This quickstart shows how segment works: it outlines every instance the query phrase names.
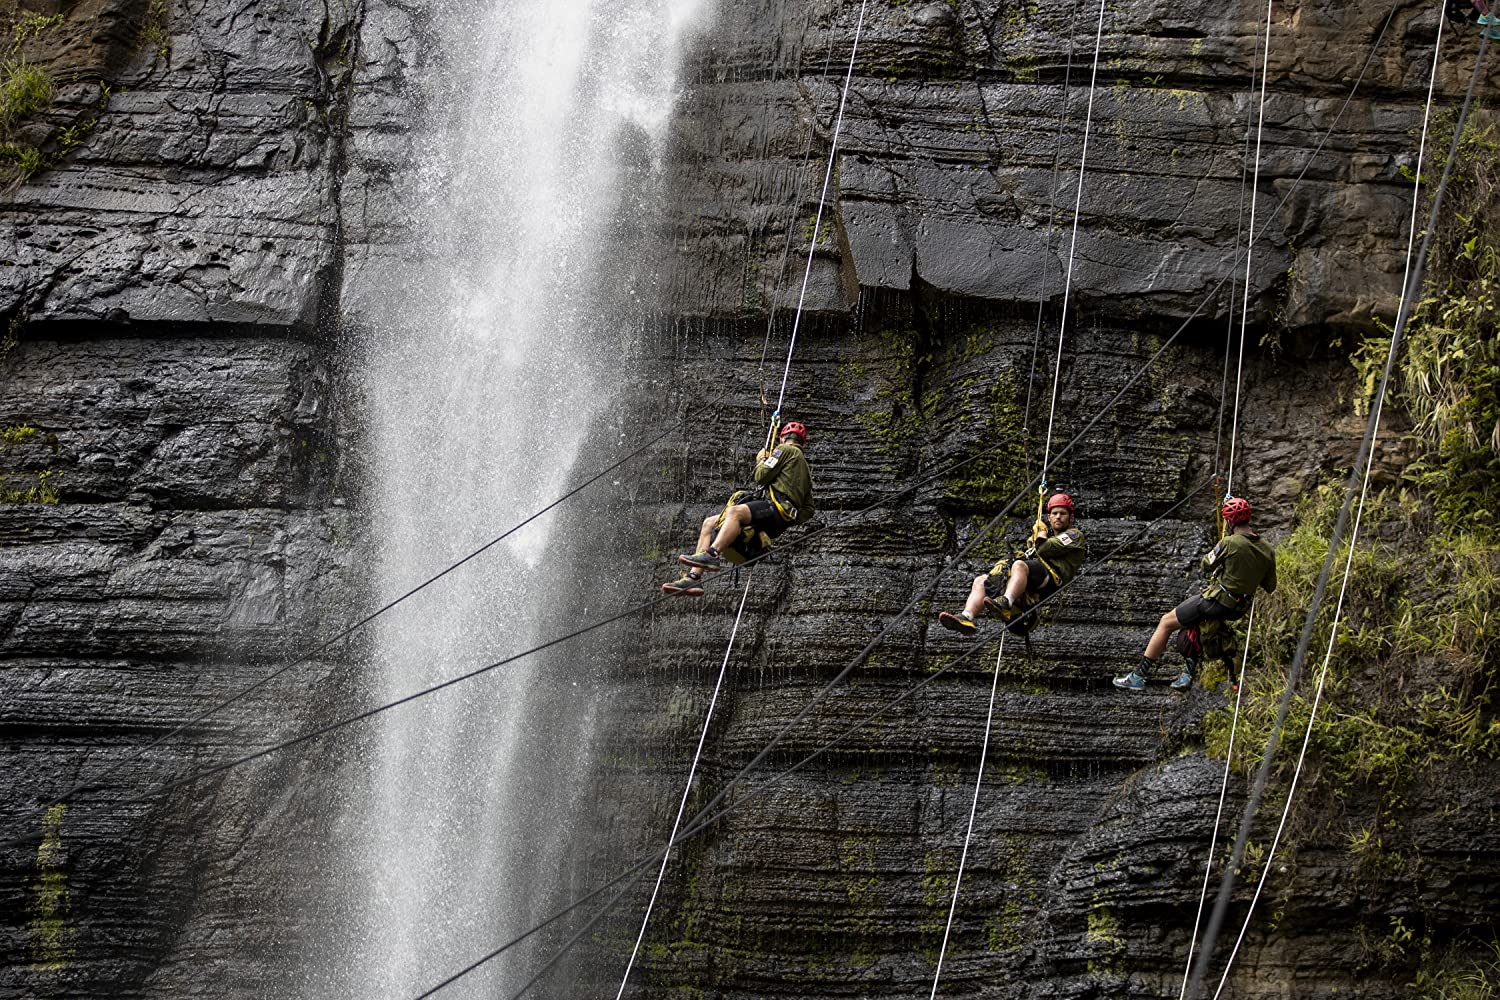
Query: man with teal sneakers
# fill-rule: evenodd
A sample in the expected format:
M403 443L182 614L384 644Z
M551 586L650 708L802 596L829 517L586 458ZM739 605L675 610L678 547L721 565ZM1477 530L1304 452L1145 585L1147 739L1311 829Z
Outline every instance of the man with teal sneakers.
M763 497L738 504L731 502L720 514L708 516L701 525L697 551L677 557L687 569L680 578L661 586L664 592L697 596L703 594L702 577L705 572L716 572L742 559L728 555L745 530L752 529L759 535L762 549L789 526L805 523L815 515L811 471L806 457L807 429L801 422L791 421L781 428L777 448L759 451L753 477L763 492Z
M1139 667L1112 681L1117 688L1135 692L1144 691L1147 677L1156 666L1172 633L1180 628L1188 629L1208 620L1232 621L1243 617L1249 611L1258 588L1270 593L1277 589L1275 550L1250 527L1251 505L1244 499L1230 497L1224 502L1221 513L1230 531L1200 563L1210 582L1202 594L1189 599L1162 616L1147 646ZM1192 683L1196 660L1189 658L1185 670L1170 684L1175 691L1185 691Z

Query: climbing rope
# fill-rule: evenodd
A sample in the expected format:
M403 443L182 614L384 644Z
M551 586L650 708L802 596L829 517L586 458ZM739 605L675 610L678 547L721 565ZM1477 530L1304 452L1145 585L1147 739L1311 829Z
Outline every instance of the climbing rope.
M959 896L964 869L971 841L990 740L1001 663L1003 655L1005 631L1002 631L996 657L988 708L985 731L967 826L941 946L937 961L929 1000L935 1000Z
M1288 670L1288 678L1250 794L1230 861L1225 871L1216 903L1194 971L1188 996L1199 997L1208 963L1236 882L1236 871L1242 860L1251 825L1262 797L1300 673L1307 657L1313 633L1335 559L1343 540L1358 483L1368 476L1380 414L1415 296L1420 288L1426 260L1450 177L1486 55L1489 38L1483 35L1439 184L1436 190L1420 249L1408 273L1385 365L1375 396L1368 424L1350 476L1294 655Z
M974 645L891 700L810 752L793 765L763 780L715 811L710 811L716 803L711 803L697 814L669 847L679 844L712 827L724 818L888 713L986 648L982 643ZM414 1000L424 1000L611 890L659 860L659 853L645 856L616 876L449 977ZM1107 564L1117 555L1149 533L1151 528L1180 509L1213 483L1209 477L1180 500L1102 557L1088 563L1075 578L1049 594L1013 621L1019 622L1062 593L1078 579ZM614 895L572 940L579 940L601 920L624 894L623 890ZM567 945L546 964L549 969L567 950Z
M1208 304L1224 287L1227 275L1217 281L1178 327L1086 425L1058 453L1059 460L1083 439L1184 333ZM515 939L501 946L444 981L423 997L461 978L572 911L591 902L620 882L630 877L656 860L654 855L571 904ZM1271 214L1274 218L1298 190L1312 164L1316 161L1347 111L1367 72L1385 32L1383 27L1346 99ZM788 729L797 723L857 666L874 646L893 630L895 624L930 594L935 581L897 614L893 620L840 674L815 696L811 704L798 717L787 724ZM1040 482L1034 477L980 532L976 539L944 566L944 571L969 551L973 544L987 535L1008 515L1026 492ZM777 744L784 734L785 730L774 737L772 744L732 778L721 793L700 811L700 816L715 808L731 788ZM678 836L678 842L694 836L724 813L714 813L712 819L694 822ZM1017 621L1037 612L1049 601L1063 592L1067 588L1059 588L1018 617ZM1243 250L1227 258L1230 273L1239 265ZM1384 23L1388 26L1397 9L1394 4ZM1215 481L1210 477L1195 491L1194 495ZM925 679L924 684L936 679L943 671L939 671ZM1112 557L1113 553L1103 558L1102 562ZM602 919L602 913L595 920Z
M1047 296L1047 284L1052 252L1052 237L1055 231L1055 221L1062 139L1067 120L1076 33L1077 14L1082 0L1074 0L1070 10L1069 43L1057 132L1054 143L1054 151L1049 189L1048 224L1038 281L1038 309L1027 381L1027 391L1023 414L1022 434L1026 458L1025 472L1030 475L1030 424L1034 381Z
M1212 467L1216 471L1222 468L1221 463L1225 416L1228 400L1228 375L1231 355L1233 351L1235 327L1235 294L1237 290L1232 270L1227 304L1226 334L1224 355L1221 373L1220 404L1217 422L1214 455ZM1238 255L1244 232L1244 219L1245 197L1250 161L1249 141L1252 130L1251 117L1247 114L1241 157L1241 181L1237 206L1237 217L1234 247ZM1219 540L1224 537L1226 526L1222 519L1221 504L1215 503L1215 519ZM1256 78L1253 58L1248 93L1254 93ZM1220 495L1216 484L1215 496Z
M1265 30L1262 59L1253 179L1251 184L1249 232L1245 256L1245 279L1241 307L1240 328L1233 414L1229 446L1228 471L1225 486L1225 500L1232 496L1243 367L1244 348L1247 330L1249 298L1252 278L1255 225L1258 202L1259 173L1266 104L1270 40L1274 0L1267 0Z
M811 160L813 143L816 131L816 113L809 124L807 137L802 156L802 183L798 189L798 196L789 209L785 226L786 236L769 303L767 323L757 375L760 379L760 396L763 417L765 408L769 403L766 395L765 366L775 322L778 301L792 244L795 219L811 183L811 178L807 176L807 167ZM826 50L820 79L826 81L834 50L830 45ZM834 0L829 0L827 6L830 16ZM799 76L800 72L800 56L799 52Z
M125 806L152 799L163 793L296 747L337 730L355 724L451 687L669 601L677 599L677 595L660 595L645 602L500 660L450 678L395 700L328 724L311 731L216 765L201 769L163 783L151 791L113 800L102 806L94 815L107 815ZM847 515L845 520L856 518L907 495L997 451L1010 446L1013 442L1003 440L913 482L899 490L882 496L870 504ZM787 552L841 526L826 526L813 529L777 546L775 552ZM29 834L0 843L0 848L34 843L41 839L40 834ZM746 561L741 567L749 567L774 553L768 552ZM705 587L713 586L715 580L705 580Z
M836 116L824 178L796 310L790 335L787 356L775 411L772 416L773 428L780 415L786 392L813 262L821 230L821 222L826 205L838 148L838 141L841 131L868 0L861 0L857 23L851 47L849 62ZM766 448L773 443L768 435Z
M1047 431L1039 487L1039 492L1045 493L1050 459L1050 452L1060 380L1064 339L1076 253L1076 246L1081 210L1081 199L1084 186L1093 106L1096 90L1098 65L1102 42L1102 32L1107 0L1100 0L1096 38L1086 111L1071 237L1065 278L1063 299L1054 362L1054 373Z
M672 848L680 828L720 692L727 672L727 668L753 580L753 568L746 581L726 647L718 676L704 720L692 763L685 784L667 846L662 852L660 868L633 948L617 994L617 1000L622 998L646 931L665 873Z
M1243 695L1249 651L1253 633L1255 607L1252 601L1246 627L1246 632L1238 681L1219 799L1205 861L1205 871L1188 954L1178 1000L1183 1000L1187 991L1196 941L1206 903L1207 893L1213 867L1213 858L1218 839L1218 834L1223 816L1237 733L1237 726Z
M1305 732L1276 831L1269 849L1266 860L1234 945L1227 960L1214 995L1217 999L1223 991L1229 975L1254 916L1256 906L1262 894L1288 820L1318 714L1343 611L1373 466L1373 450L1379 438L1379 429L1384 398L1382 393L1372 408L1371 459L1365 467L1347 549L1346 560L1329 634L1328 644L1320 670ZM1402 285L1402 308L1417 290L1410 287L1421 189L1421 166L1425 161L1425 147L1441 50L1444 19L1440 17L1417 156L1413 190L1413 199ZM1387 365L1393 367L1396 345L1394 331L1388 351ZM1449 156L1455 155L1456 145Z

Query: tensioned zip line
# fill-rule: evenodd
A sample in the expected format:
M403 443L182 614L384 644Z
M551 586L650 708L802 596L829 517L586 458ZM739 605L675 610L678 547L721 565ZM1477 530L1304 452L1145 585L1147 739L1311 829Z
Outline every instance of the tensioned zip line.
M848 65L835 120L808 256L792 326L779 396L767 432L765 448L770 449L779 430L779 423L794 356L797 335L834 165L866 11L866 0L862 0L851 48ZM618 990L616 1000L622 1000L630 975L645 936L671 853L670 843L675 838L683 816L723 682L743 613L753 582L753 567L748 576L726 647L718 678L703 725L667 848L663 852L661 866ZM793 238L790 224L787 229L787 249ZM774 318L774 292L770 312ZM770 322L768 318L767 342L770 334Z
M934 582L897 614L889 625L837 676L813 698L812 702L777 734L768 746L730 780L718 796L700 811L700 816L711 810L744 775L764 758L789 730L809 714L814 707L855 668L878 642L893 629L896 623L930 593L938 581ZM1058 454L1059 459L1071 450L1173 344L1224 286L1227 276L1220 278L1201 300L1198 305L1135 374ZM1351 103L1364 77L1363 70L1336 115L1270 215L1273 220L1299 188L1312 164L1321 153ZM444 981L422 996L429 996L465 975L574 909L593 899L633 872L631 871L582 898L514 940L502 946ZM953 560L958 559L1008 515L1019 501L1040 479L1033 479ZM1236 251L1230 263L1231 270L1239 265L1243 251ZM683 832L679 839L692 836L700 825ZM953 563L949 562L940 573L939 578ZM1374 47L1365 64L1367 69ZM1268 220L1261 232L1272 224Z
M1420 250L1405 286L1386 361L1359 450L1346 485L1344 495L1293 658L1288 669L1288 678L1257 773L1220 889L1189 988L1188 998L1199 998L1217 937L1229 906L1252 823L1263 795L1301 671L1304 665L1335 560L1342 545L1356 491L1372 460L1379 417L1416 293L1420 288L1427 256L1483 66L1490 38L1484 31L1441 177L1435 192Z
M675 594L661 595L499 660L451 677L397 699L327 724L310 731L241 756L167 781L149 791L103 804L96 814L108 814L125 806L148 800L162 793L239 767L301 745L317 738L449 688L570 640L677 598ZM846 515L846 519L860 516L891 502L1011 444L1007 441L1001 441L935 472ZM776 552L785 552L842 526L842 522L809 531L777 547ZM11 839L0 845L6 847L32 843L41 839L40 835L33 834ZM769 551L742 564L748 567L773 554ZM716 581L704 580L705 587Z
M102 782L121 767L133 762L167 741L244 699L266 685L353 635L367 625L492 548L652 447L689 422L701 419L702 414L715 408L729 396L728 390L672 424L637 448L619 458L500 534L294 659L286 661L255 682L207 708L140 747L105 766L98 774L76 783L53 800L59 803L67 802L80 793L105 788Z
M957 668L986 648L985 643L977 643L870 714L865 716L810 752L793 765L761 781L716 811L711 811L723 795L703 808L668 847L674 847L709 828L786 777L794 773L911 698L944 675ZM425 1000L475 970L645 869L660 858L660 853L645 856L624 871L436 985L415 999ZM1153 527L1195 498L1215 482L1211 476L1105 555L1087 564L1079 573L1080 578L1109 563L1117 555L1149 533ZM628 888L613 895L584 928L574 935L544 967L543 972L559 961L566 952L604 917L623 896ZM1077 578L1049 594L1031 608L1017 616L1016 623L1040 611L1043 606L1062 594ZM540 973L520 992L519 996L540 978Z

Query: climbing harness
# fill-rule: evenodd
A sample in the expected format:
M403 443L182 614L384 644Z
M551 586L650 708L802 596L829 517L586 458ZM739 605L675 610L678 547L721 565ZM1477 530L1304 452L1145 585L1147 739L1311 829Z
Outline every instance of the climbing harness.
M667 846L662 853L661 863L639 932L623 975L616 1000L621 1000L647 929L654 906L660 890L674 843L679 832L715 709L722 688L730 658L753 580L753 568L747 579L724 653L717 679L704 720Z
M1319 612L1355 498L1355 485L1360 482L1360 512L1355 515L1354 532L1350 539L1345 574L1335 615L1341 614L1343 594L1347 582L1368 483L1383 405L1397 354L1421 280L1437 221L1481 72L1490 37L1484 34L1436 191L1420 247L1413 262L1409 255L1407 275L1386 361L1363 436L1308 609L1297 646L1288 669L1288 677L1246 807L1197 962L1193 970L1188 996L1195 998L1199 995L1216 939L1226 913L1252 823L1261 801L1300 673L1307 656ZM1304 740L1304 756L1337 632L1336 621L1320 676L1314 708ZM1293 793L1303 757L1299 757L1292 788ZM1281 821L1283 828L1291 800L1291 793ZM1228 967L1219 987L1227 980Z
M774 540L771 536L756 529L751 525L745 525L736 539L720 553L736 566L742 565L763 555L772 547ZM713 527L715 534L723 524L731 508L759 498L761 493L758 488L740 487L731 494Z
M935 1000L961 887L963 874L972 837L992 729L995 703L1004 649L1004 634L1002 633L996 657L986 719L985 732L964 840L957 870L943 937L937 961L929 1000Z

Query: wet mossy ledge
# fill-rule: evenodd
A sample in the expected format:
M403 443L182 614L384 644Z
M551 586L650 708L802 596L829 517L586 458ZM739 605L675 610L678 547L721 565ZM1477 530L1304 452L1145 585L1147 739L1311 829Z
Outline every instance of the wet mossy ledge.
M1316 617L1303 678L1293 698L1274 771L1283 802L1306 734L1307 755L1282 856L1293 873L1302 844L1341 842L1365 893L1381 902L1362 921L1363 962L1410 979L1415 995L1436 1000L1488 997L1500 990L1500 937L1492 928L1454 935L1444 916L1453 904L1427 891L1434 845L1414 832L1434 806L1429 788L1459 789L1500 761L1500 416L1500 146L1495 123L1475 120L1465 129L1420 301L1415 305L1394 369L1383 428L1415 456L1396 483L1374 489L1356 508L1359 536L1336 553L1328 593ZM1347 483L1341 475L1315 488L1297 507L1292 531L1278 549L1279 591L1258 599L1248 656L1232 766L1245 776L1254 773L1266 744ZM1390 330L1361 342L1352 358L1359 381L1353 405L1367 415L1389 350ZM1228 755L1233 705L1207 717L1204 736L1212 756ZM1440 174L1455 121L1438 119L1424 181ZM1459 795L1437 804L1443 818L1478 809L1493 815L1493 802ZM1273 883L1271 909L1300 891L1298 876ZM1268 843L1252 843L1248 868L1254 870Z

